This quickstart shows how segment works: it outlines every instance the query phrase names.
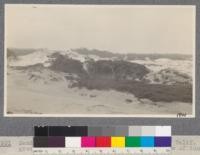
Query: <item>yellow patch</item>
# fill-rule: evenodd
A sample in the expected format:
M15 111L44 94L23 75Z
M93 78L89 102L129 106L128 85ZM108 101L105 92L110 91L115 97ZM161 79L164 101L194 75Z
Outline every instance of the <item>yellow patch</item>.
M125 137L111 137L111 146L114 147L125 147Z

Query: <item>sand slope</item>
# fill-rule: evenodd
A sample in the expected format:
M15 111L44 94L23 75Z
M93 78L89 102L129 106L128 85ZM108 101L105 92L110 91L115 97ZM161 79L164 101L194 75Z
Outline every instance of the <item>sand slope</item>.
M26 74L24 74L20 71L10 70L8 75L7 98L8 96L7 105L7 110L8 114L133 114L131 115L140 114L163 114L161 115L170 114L176 114L180 112L190 114L192 113L192 106L190 103L172 102L168 103L160 102L152 102L146 99L137 99L134 95L125 93L118 92L113 90L107 91L92 90L73 88L69 88L68 86L70 83L64 79L59 81L48 83L44 83L40 81L33 81L27 78Z

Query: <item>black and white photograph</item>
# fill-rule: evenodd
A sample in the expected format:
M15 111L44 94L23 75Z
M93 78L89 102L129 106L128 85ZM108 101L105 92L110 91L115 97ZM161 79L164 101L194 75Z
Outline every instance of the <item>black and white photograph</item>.
M187 117L194 117L195 99L195 13L195 6L189 5L71 5L39 4L5 4L5 18L4 69L4 115L13 117L18 116L53 116L64 116L111 117L177 117L179 114Z

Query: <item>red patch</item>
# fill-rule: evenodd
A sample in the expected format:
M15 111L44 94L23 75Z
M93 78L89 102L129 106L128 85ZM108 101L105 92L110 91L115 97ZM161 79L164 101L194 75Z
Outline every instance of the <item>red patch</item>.
M111 147L111 137L107 136L99 136L101 137L96 137L96 147Z

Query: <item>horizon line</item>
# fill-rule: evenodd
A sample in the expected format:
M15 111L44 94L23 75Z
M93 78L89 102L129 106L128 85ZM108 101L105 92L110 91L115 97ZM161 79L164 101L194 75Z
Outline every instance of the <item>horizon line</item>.
M140 55L144 54L142 55L147 54L159 54L163 55L161 54L166 55L178 55L176 54L183 55L193 55L193 53L189 54L189 53L168 53L164 52L166 53L161 52L163 53L159 52L152 52L148 53L142 52L135 52L131 53L131 52L124 53L114 52L110 50L103 49L91 48L84 47L70 48L65 48L67 49L62 48L58 49L60 48L49 48L35 47L37 48L32 47L28 48L30 47L6 47L6 49L21 49L26 50L24 49L33 50L48 50L59 51L72 50L81 49L94 50L98 50L100 52L107 52L115 54L123 55L130 54L142 54Z

